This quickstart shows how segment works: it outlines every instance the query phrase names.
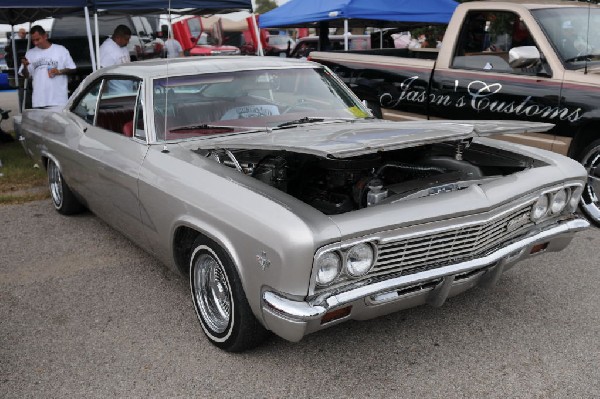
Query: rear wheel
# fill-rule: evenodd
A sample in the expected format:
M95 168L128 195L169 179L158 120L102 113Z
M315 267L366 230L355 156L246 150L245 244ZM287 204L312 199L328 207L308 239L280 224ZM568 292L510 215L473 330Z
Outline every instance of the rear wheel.
M580 204L580 209L588 219L591 222L600 228L600 144L600 140L595 140L581 152L580 161L586 169L588 174L588 179L587 184L584 190Z
M59 213L67 215L77 213L82 211L83 207L79 201L76 198L64 180L59 168L53 160L49 159L47 167L48 180L49 188L53 204L55 208Z
M217 245L213 241L200 236L195 242L190 265L190 285L192 297L198 318L205 334L213 345L230 352L240 352L257 346L267 337L268 332L258 321L254 316L248 303L238 275L228 255Z

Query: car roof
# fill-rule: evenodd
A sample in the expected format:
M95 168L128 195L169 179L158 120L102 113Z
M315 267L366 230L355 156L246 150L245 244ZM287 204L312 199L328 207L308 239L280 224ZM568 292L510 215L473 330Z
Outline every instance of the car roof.
M593 4L586 2L569 1L559 0L482 0L489 5L491 3L501 3L516 4L529 9L548 8L571 7L589 7L596 8L600 7L596 4Z
M132 62L103 68L92 75L109 74L115 74L130 75L145 78L162 77L168 75L188 75L200 73L233 72L241 70L247 70L271 68L279 69L286 68L310 68L321 67L319 64L305 60L289 59L277 57L228 56L208 56L204 57L188 57L172 59L156 59Z

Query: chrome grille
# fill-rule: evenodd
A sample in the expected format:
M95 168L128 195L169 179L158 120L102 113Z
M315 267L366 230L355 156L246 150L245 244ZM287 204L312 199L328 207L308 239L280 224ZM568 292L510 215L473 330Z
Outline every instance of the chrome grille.
M484 222L420 236L407 238L378 245L378 257L372 272L406 270L426 265L454 263L484 253L499 244L519 234L525 228L531 225L528 217L532 207L528 205Z

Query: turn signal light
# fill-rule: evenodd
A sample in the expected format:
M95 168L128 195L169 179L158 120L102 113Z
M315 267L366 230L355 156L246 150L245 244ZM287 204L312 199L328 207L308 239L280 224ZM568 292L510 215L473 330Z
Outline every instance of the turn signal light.
M332 321L348 316L351 312L352 306L348 306L343 308L338 309L328 312L323 316L321 320L321 324L325 324Z

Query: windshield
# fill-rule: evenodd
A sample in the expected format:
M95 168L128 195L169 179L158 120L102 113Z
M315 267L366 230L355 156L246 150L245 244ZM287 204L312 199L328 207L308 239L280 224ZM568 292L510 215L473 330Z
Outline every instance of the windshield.
M600 9L584 7L573 7L571 8L556 8L532 10L533 15L538 21L562 61L570 68L583 68L586 62L595 61L600 61Z
M255 70L173 77L155 79L153 85L153 95L157 140L161 141L214 135L275 127L292 126L299 123L362 119L369 117L368 112L359 101L326 70L321 68L298 68L292 69Z

